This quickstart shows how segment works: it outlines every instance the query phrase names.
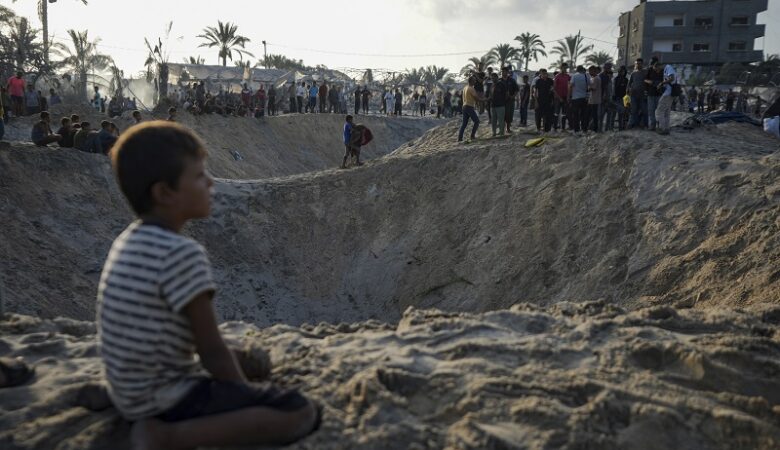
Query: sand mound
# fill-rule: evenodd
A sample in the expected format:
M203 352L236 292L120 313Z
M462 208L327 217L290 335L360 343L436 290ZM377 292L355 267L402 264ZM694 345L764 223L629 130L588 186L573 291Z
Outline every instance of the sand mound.
M546 309L523 303L510 309L473 315L409 309L395 328L375 322L297 327L278 325L261 330L243 323L225 323L221 328L231 342L260 344L269 350L275 366L270 379L285 386L299 388L326 405L322 430L290 449L510 449L533 448L667 449L672 448L721 449L771 449L780 446L780 311L777 307L758 313L727 311L708 312L657 307L627 313L602 301L579 304L563 303ZM37 378L27 386L0 390L0 445L5 449L126 449L128 426L112 408L95 413L76 405L84 385L99 381L100 363L96 353L93 323L62 319L48 320L12 315L1 321L0 355L21 356L37 365Z
M259 120L251 118L224 117L217 115L194 116L187 113L180 113L179 122L196 130L206 143L210 153L209 169L216 177L225 178L247 179L277 177L337 167L341 164L344 151L342 132L344 121L344 115L328 114L297 114L269 117ZM364 124L370 128L375 137L374 141L364 148L361 156L368 160L388 154L403 144L418 137L430 128L442 124L441 120L429 118L396 118L389 120L385 116L361 116L356 117L356 122ZM52 110L52 123L59 124L60 117L76 113L96 130L105 116L96 114L92 108L56 105ZM29 142L34 117L27 117L14 121L7 127L5 140ZM124 131L133 121L128 112L121 118L111 119ZM145 118L153 118L147 113ZM156 117L163 119L168 115Z
M679 303L698 308L757 305L777 302L780 289L780 155L777 141L748 125L725 125L662 137L634 131L585 138L560 137L534 149L522 148L528 134L464 145L454 145L455 123L431 131L411 145L353 171L330 170L270 180L218 182L213 216L187 230L209 249L221 291L218 303L223 319L248 321L256 324L357 321L372 318L395 321L407 306L476 312L505 308L520 300L539 304L600 299L632 309L646 305ZM114 185L106 161L99 156L16 145L0 152L2 178L0 211L6 238L0 242L0 264L6 310L48 317L63 315L81 319L93 319L96 284L109 244L131 217Z

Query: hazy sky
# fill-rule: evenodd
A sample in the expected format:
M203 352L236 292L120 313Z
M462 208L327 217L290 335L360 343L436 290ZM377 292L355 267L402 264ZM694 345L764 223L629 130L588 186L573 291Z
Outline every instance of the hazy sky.
M470 56L479 56L498 43L514 43L513 38L524 31L539 34L544 41L554 41L581 29L583 35L608 42L591 41L597 50L609 51L616 56L617 19L620 13L634 7L639 0L547 0L534 2L525 0L410 0L246 1L90 0L87 7L78 0L61 0L49 5L50 29L56 40L66 40L66 29L89 30L89 37L101 37L100 50L112 56L125 73L140 72L147 54L143 42L144 36L154 40L163 35L167 21L174 21L169 45L171 62L180 62L187 56L201 55L210 64L217 64L217 49L197 48L201 41L196 36L207 26L216 26L217 19L236 23L240 33L252 39L247 48L255 55L253 62L263 56L262 39L268 42L268 53L281 53L311 65L324 64L332 68L382 68L396 70L434 64L458 71ZM769 0L769 10L759 15L759 23L767 24L766 37L755 44L769 53L780 53L780 0ZM29 17L37 27L36 0L0 0L19 14ZM462 53L450 56L419 56L419 55Z

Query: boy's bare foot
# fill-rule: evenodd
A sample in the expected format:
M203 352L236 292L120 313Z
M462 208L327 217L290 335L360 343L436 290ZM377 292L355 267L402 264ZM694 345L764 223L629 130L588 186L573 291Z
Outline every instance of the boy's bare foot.
M154 419L144 419L134 423L131 429L130 435L131 439L132 450L168 450L173 448L167 444L166 434L164 429L165 425L161 421Z

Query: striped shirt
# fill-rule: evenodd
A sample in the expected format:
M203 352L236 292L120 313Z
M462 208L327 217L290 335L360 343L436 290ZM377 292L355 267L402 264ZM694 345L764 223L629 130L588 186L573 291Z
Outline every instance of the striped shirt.
M98 290L97 322L100 351L112 401L121 413L130 420L157 415L174 406L192 387L197 376L203 376L205 372L195 354L194 341L189 322L182 310L191 301L202 293L215 290L209 260L203 247L191 239L156 226L134 222L114 241L103 269Z

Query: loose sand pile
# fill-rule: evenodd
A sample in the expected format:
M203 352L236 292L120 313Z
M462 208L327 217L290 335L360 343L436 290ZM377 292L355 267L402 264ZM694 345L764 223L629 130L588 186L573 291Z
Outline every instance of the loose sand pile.
M291 176L256 180L218 180L212 218L194 223L185 231L206 245L220 289L215 302L223 321L222 329L233 343L263 345L276 364L271 381L303 390L326 404L324 428L292 449L511 449L531 448L666 449L670 448L771 449L780 445L780 144L753 126L729 124L661 137L637 131L580 138L554 136L539 148L522 147L529 134L456 145L457 124L449 123L358 169L308 172L319 167L294 152L255 160L242 173L297 173ZM72 319L92 320L98 276L110 243L132 218L113 181L106 157L16 143L0 152L0 219L5 226L0 244L0 280L5 311L30 315L7 314L0 321L0 356L20 356L37 366L37 378L26 386L0 390L0 446L4 449L125 449L128 427L111 408L96 413L77 405L81 388L100 379L93 324ZM215 171L230 175L244 162L217 158ZM316 130L331 117L297 116L293 119ZM428 125L413 125L414 133L422 134Z
M326 406L322 429L290 449L615 449L772 449L780 447L780 310L777 306L757 313L681 310L660 306L628 313L600 301L580 304L563 303L544 309L528 304L485 314L450 313L409 309L396 327L374 322L292 328L281 324L262 330L238 321L221 325L224 332L232 342L260 344L269 350L275 366L271 380L284 386L300 388ZM127 449L128 426L112 408L95 413L76 405L83 385L99 381L100 362L96 355L94 324L63 319L42 320L27 316L10 316L0 323L2 353L24 357L38 365L37 378L29 386L0 390L0 446L6 450L37 449Z
M341 166L344 151L343 136L344 115L330 114L299 114L269 117L260 120L252 118L225 117L216 114L196 116L183 112L176 119L181 123L196 130L206 143L210 154L209 169L216 177L243 179L278 177ZM368 160L388 154L403 144L422 135L427 130L444 122L433 118L415 119L405 117L389 120L383 117L358 115L355 121L369 127L375 137L374 141L365 147L360 157ZM52 109L52 129L57 132L60 118L76 112L82 121L89 121L93 129L99 129L99 123L107 118L103 115L97 115L92 108L55 105ZM33 117L26 117L12 122L7 126L5 140L14 141L30 141L30 129L37 119ZM123 117L112 119L121 130L126 130L132 122L129 111ZM150 114L144 114L145 119L154 119ZM167 115L156 118L164 119Z
M748 125L731 125L662 137L636 132L554 140L534 149L523 148L527 135L466 145L454 145L455 123L431 131L416 143L358 169L323 171L270 180L219 181L212 218L196 223L187 231L206 245L215 265L220 291L217 304L224 320L245 320L256 324L355 321L370 319L396 320L407 306L477 312L509 307L519 300L540 304L601 299L629 308L680 302L700 308L753 305L777 301L780 288L780 157L777 140ZM60 315L92 320L97 279L111 241L132 218L114 184L105 157L81 153L16 145L0 152L1 193L6 200L0 206L6 239L0 243L0 264L6 310L48 317Z

